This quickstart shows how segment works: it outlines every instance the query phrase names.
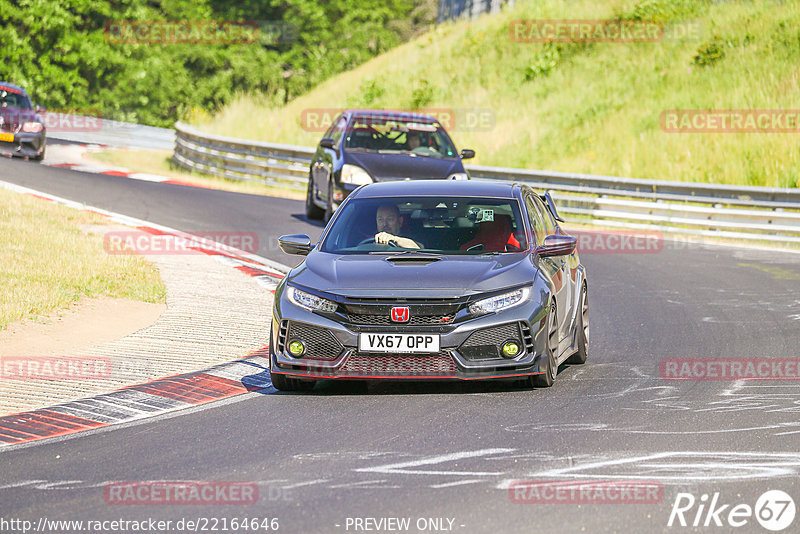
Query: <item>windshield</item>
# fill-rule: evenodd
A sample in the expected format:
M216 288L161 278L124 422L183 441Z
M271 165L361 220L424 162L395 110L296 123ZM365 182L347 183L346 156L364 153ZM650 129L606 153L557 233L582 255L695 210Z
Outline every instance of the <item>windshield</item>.
M355 199L345 203L320 247L321 251L341 254L394 253L413 251L438 254L492 254L523 251L527 248L524 226L521 221L519 205L516 199L499 199L468 197L390 197L382 198Z
M422 156L453 159L458 157L455 147L440 123L370 116L371 117L357 117L353 119L346 133L345 148L353 150L387 153L407 153Z
M16 90L6 87L0 85L0 108L32 109L31 103L27 96Z

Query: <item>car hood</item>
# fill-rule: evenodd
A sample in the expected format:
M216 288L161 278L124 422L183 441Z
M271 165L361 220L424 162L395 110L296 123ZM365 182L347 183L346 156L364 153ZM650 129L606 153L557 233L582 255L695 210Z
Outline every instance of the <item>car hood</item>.
M407 154L393 154L359 153L347 152L345 163L355 164L365 169L376 181L410 179L446 178L453 173L464 172L463 166L460 159L445 159Z
M341 255L312 251L302 264L292 270L287 278L287 282L347 297L415 297L442 298L481 293L532 282L537 271L528 254L524 253L489 256L440 256L440 260L421 264L412 259L421 255L413 254L400 256L368 255Z

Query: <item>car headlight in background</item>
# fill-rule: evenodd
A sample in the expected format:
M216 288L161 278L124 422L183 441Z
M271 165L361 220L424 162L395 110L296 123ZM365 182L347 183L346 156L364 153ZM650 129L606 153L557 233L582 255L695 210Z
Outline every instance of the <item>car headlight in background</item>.
M370 184L374 181L369 174L363 169L355 165L344 164L341 173L341 182L349 184L358 185Z
M290 300L299 306L310 311L319 311L331 313L336 311L337 305L331 301L311 294L293 287L289 286L287 290L287 295Z
M36 122L24 122L22 128L22 132L33 133L38 133L42 131L43 127L42 123Z
M513 291L496 296L483 299L472 303L468 309L471 314L478 315L495 312L513 307L523 302L528 298L530 291L530 287L524 287Z
M448 179L455 180L468 180L469 178L468 174L466 173L454 173L449 176Z

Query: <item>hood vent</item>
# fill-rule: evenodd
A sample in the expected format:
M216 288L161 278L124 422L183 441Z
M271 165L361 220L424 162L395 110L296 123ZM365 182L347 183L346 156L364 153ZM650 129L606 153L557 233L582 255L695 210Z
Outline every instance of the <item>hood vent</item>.
M416 255L414 256L395 256L387 258L386 260L396 265L426 265L434 262L441 261L442 257L432 256L422 256Z

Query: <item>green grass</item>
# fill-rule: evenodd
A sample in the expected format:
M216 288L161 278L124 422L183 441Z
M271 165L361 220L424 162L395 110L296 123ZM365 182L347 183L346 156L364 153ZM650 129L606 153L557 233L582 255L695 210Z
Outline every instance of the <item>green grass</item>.
M799 109L800 79L800 2L772 0L751 1L671 0L549 1L527 0L496 15L444 25L357 68L333 78L282 108L267 108L258 95L244 95L210 118L197 121L205 131L238 137L311 146L320 140L320 132L304 131L299 120L304 109L355 107L460 109L485 110L493 116L492 127L484 132L456 127L451 133L459 148L476 148L478 164L671 180L787 187L800 186L800 134L668 133L660 130L660 112L675 109ZM510 21L524 19L605 19L614 18L658 20L668 24L694 21L699 34L655 43L532 44L512 42L509 36Z
M109 255L104 251L102 236L86 234L79 226L84 224L105 225L109 222L100 216L71 209L0 188L0 287L4 288L0 295L0 331L11 322L31 318L65 307L83 297L107 296L162 304L166 299L166 289L156 269L139 256Z

